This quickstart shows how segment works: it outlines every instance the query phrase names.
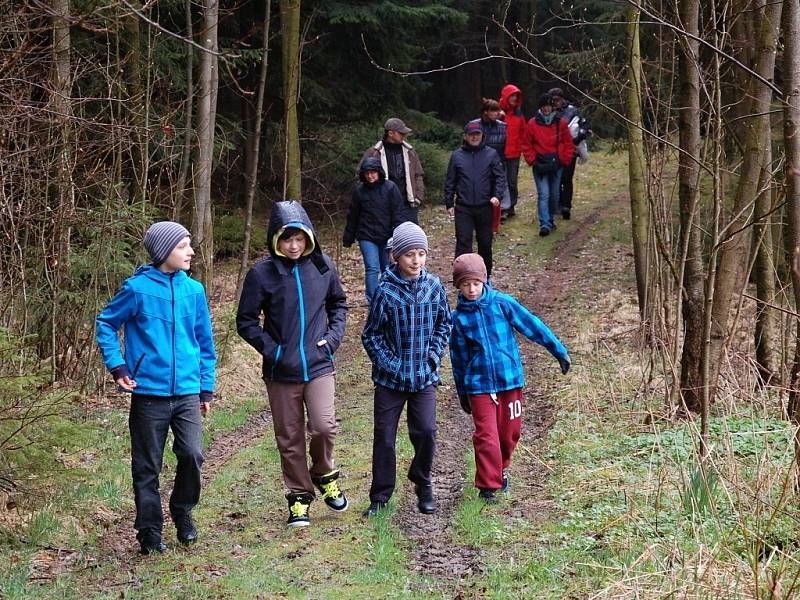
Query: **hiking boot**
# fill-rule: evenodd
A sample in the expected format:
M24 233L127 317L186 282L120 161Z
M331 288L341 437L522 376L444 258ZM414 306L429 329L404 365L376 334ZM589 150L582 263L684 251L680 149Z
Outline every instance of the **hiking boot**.
M549 235L550 231L548 228L544 227L541 227L539 231L539 235L540 237L544 237Z
M566 220L570 220L571 216L571 213L570 209L562 209L561 214L563 219Z
M346 511L349 505L348 501L344 493L339 489L337 481L340 474L338 469L324 476L320 477L312 477L312 481L322 494L322 498L328 507L333 510L338 512L342 512Z
M419 512L426 514L433 514L436 510L436 502L433 493L433 489L431 485L416 485L415 489L418 500L417 504Z
M483 500L487 504L494 504L498 502L495 491L488 489L480 489L479 492L479 498Z
M298 493L292 492L286 495L289 512L287 523L290 527L301 527L310 525L309 512L310 505L314 498L312 494L308 492L300 492Z
M387 502L372 501L369 506L362 514L363 516L368 518L375 517L381 512L385 510L387 506Z
M144 555L159 554L164 552L169 548L162 542L160 532L150 530L146 530L138 533L137 538L140 544L140 554Z
M177 538L180 543L184 545L188 545L193 544L197 541L198 533L192 519L191 514L187 514L175 520L177 532Z
M500 491L507 494L510 490L510 478L508 470L504 469L502 473L502 486Z

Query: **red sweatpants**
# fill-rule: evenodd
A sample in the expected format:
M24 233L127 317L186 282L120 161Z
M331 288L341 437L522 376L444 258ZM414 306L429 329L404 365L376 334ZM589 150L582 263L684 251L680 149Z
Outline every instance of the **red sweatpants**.
M520 438L521 426L521 409L522 389L518 388L496 394L496 402L487 394L470 396L471 409L475 427L473 437L476 465L475 487L479 489L497 490L502 487L502 471L510 465L513 452Z

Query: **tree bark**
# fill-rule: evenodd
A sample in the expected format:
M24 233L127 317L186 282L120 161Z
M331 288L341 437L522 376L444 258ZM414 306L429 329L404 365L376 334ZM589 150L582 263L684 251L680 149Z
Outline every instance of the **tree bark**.
M800 6L797 0L786 0L784 5L782 38L784 43L783 80L783 139L786 157L786 194L788 225L787 244L791 251L791 278L796 307L800 305ZM789 388L788 416L796 423L800 422L800 318L797 322L796 344ZM800 469L800 437L795 436L796 463Z
M285 110L285 155L284 178L284 198L301 201L301 160L297 108L300 80L300 24L301 0L283 0L281 4L282 12L282 54Z
M684 30L690 35L680 38L679 65L679 146L681 150L678 164L682 282L681 309L683 320L684 341L681 359L681 379L680 388L683 406L690 411L697 412L701 409L702 384L701 361L703 347L704 279L699 217L700 105L699 98L700 80L698 48L700 43L695 40L699 34L699 0L681 0L679 4L679 17Z
M774 258L773 221L771 214L773 203L771 163L772 159L770 128L767 126L762 144L764 151L755 212L757 217L754 230L756 256L754 266L754 272L757 292L755 338L756 362L760 386L769 386L780 373L779 361L780 345L777 316L774 307L777 301L776 286L777 269Z
M746 96L752 99L750 114L752 114L745 127L745 148L732 210L732 218L723 232L711 316L711 334L708 358L708 392L711 399L715 396L724 351L729 338L729 316L734 302L740 301L747 279L752 230L749 226L753 212L753 200L757 195L760 172L764 158L764 140L768 139L770 123L768 114L772 93L770 87L751 76ZM774 73L778 28L782 7L780 3L773 3L759 8L758 45L754 70L764 78L772 80Z
M193 134L192 124L193 120L194 84L193 72L194 64L194 47L185 43L187 55L186 73L187 77L187 85L185 107L184 134L182 155L179 170L173 207L173 220L179 221L183 208L187 179L189 174ZM186 35L188 39L193 39L192 0L185 0Z
M199 256L195 261L195 271L210 293L213 279L213 226L211 196L211 181L213 166L214 135L218 78L217 57L218 0L205 0L204 9L204 27L202 44L207 51L202 53L200 73L200 92L198 100L198 151L195 192L195 208L192 227L194 243Z
M237 282L236 299L241 295L244 273L248 265L252 223L253 207L258 175L258 169L260 157L261 130L263 118L263 108L268 68L269 48L269 35L271 19L271 0L265 0L265 14L263 28L263 43L262 62L259 77L255 117L255 121L252 134L252 142L249 166L247 177L247 189L245 223L243 248Z
M640 319L643 325L648 321L647 297L647 255L648 205L646 186L646 172L641 104L641 60L639 30L640 11L632 3L627 10L628 86L627 92L629 176L629 183L632 223L633 251Z
M129 195L131 202L143 201L145 196L146 182L146 175L144 166L145 156L143 149L145 101L142 79L140 17L131 10L123 17L120 35L124 53L124 64L123 73L127 97L125 102L126 120L130 130L129 150L130 156L126 170L127 171ZM131 0L131 5L139 11L143 10L140 0Z

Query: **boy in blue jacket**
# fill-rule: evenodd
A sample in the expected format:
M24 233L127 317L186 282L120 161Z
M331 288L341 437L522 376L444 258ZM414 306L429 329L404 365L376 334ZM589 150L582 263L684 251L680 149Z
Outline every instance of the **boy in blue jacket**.
M319 490L326 505L338 513L348 509L348 501L338 484L340 472L334 461L334 443L337 431L334 402L335 389L334 354L343 340L347 311L346 298L333 261L323 253L306 211L298 201L281 201L273 205L267 232L270 256L257 262L248 273L244 282L236 319L238 334L262 355L262 374L266 384L276 440L279 452L289 511L288 525L292 527L309 526L309 508L315 497L315 488ZM310 438L308 453L306 449L307 432Z
M509 491L508 467L521 433L522 393L524 373L514 331L518 331L532 341L544 346L559 362L563 375L570 369L570 359L566 348L542 321L509 295L498 292L488 285L486 267L481 255L469 253L456 257L453 266L453 282L459 292L450 341L450 352L453 375L462 409L473 417L475 428L473 438L476 466L475 484L481 498L488 503L496 502L496 491Z
M415 452L407 477L414 483L420 513L429 514L435 512L436 506L431 480L431 470L436 440L436 385L439 380L438 371L450 331L451 319L445 291L440 281L425 269L428 247L427 236L418 225L407 221L394 228L392 239L392 254L396 263L385 272L376 291L362 336L362 342L373 364L372 377L375 384L374 401L374 429L370 499L371 503L364 516L374 516L385 507L394 491L396 480L396 436L400 416L406 402L409 435Z
M139 268L123 285L96 319L96 338L106 366L119 387L132 394L129 421L131 441L131 464L136 510L135 527L142 554L150 554L167 550L162 538L163 519L159 489L159 479L168 429L172 429L174 437L173 450L177 458L175 482L169 503L170 514L177 529L177 540L183 544L195 543L198 534L190 514L199 500L201 487L202 445L202 418L209 412L214 390L216 358L210 317L203 285L187 276L193 254L189 231L176 222L162 221L151 225L144 238L144 245L152 259L152 264ZM124 357L120 347L118 332L121 328L124 333Z

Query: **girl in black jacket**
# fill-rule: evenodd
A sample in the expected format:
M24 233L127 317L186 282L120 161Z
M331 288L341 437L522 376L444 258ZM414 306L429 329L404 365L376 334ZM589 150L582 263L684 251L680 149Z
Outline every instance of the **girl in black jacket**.
M386 244L394 228L403 221L403 200L399 190L393 182L387 180L379 159L375 158L366 158L359 169L360 182L353 192L342 241L345 247L351 246L354 241L358 241L365 265L365 285L367 301L371 302L381 274L388 266L388 256Z

